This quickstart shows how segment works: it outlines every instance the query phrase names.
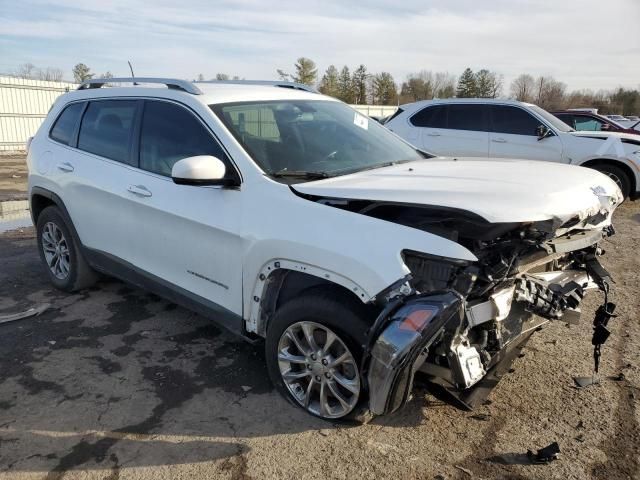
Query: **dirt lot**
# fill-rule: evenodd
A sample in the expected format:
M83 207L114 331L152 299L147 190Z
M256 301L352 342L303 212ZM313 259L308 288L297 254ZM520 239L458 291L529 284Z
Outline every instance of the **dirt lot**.
M27 167L25 161L25 155L20 154L12 155L1 154L0 157L0 201L15 200L19 200L26 199L27 183Z
M41 316L0 325L0 478L92 479L165 478L297 478L552 479L640 479L640 337L638 283L640 240L640 202L620 207L615 221L619 233L604 245L608 252L604 262L617 279L615 294L619 316L613 322L613 335L604 348L601 385L576 390L571 376L591 374L590 321L601 297L593 292L584 304L582 324L570 328L557 322L534 336L515 366L494 391L487 404L474 412L461 411L420 389L405 410L362 426L334 425L311 418L282 399L268 382L261 346L251 346L217 329L209 321L149 294L109 279L82 294L68 295L52 289L46 281L35 248L33 229L0 235L0 313L13 312L48 301L53 307ZM560 443L561 459L548 465L527 465L525 451L546 446L553 441Z

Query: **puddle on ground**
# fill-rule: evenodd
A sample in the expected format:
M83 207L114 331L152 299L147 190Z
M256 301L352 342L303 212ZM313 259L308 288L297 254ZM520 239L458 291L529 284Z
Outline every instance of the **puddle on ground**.
M20 210L3 213L5 214L0 214L0 234L9 231L28 227L33 225L29 210Z

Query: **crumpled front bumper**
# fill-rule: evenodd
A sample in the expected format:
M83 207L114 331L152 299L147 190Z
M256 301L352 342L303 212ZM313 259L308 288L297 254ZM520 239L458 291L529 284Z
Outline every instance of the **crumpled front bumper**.
M418 357L438 338L438 334L450 323L459 324L464 314L462 297L453 291L433 294L415 296L400 304L391 312L384 312L388 319L384 328L371 348L368 364L367 379L369 387L370 411L375 415L381 415L393 412L405 403L412 389L415 367L420 364Z
M412 295L398 299L381 313L372 330L363 368L368 383L370 410L374 415L384 415L397 410L408 400L413 386L414 376L418 370L424 371L467 406L471 405L472 387L489 392L497 383L506 364L507 369L516 354L535 330L548 321L560 319L572 323L576 322L584 290L595 287L604 291L610 276L593 256L587 261L584 269L524 275L518 279L525 285L509 288L510 301L502 306L491 297L485 302L471 306L463 296L452 290L428 294ZM473 344L453 349L451 339L460 338L460 332L493 320L504 326L505 335L500 338L499 350L493 352L490 361L484 362ZM425 363L431 345L443 339L451 367L447 369ZM532 287L523 281L536 282ZM424 370L428 364L432 370ZM484 382L492 385L480 385Z

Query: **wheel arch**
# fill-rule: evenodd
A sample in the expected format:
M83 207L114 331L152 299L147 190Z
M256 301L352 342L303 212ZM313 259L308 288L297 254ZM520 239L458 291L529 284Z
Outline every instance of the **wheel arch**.
M623 170L627 175L631 184L631 194L637 193L639 182L636 173L630 165L623 161L614 159L606 158L596 158L584 162L578 165L589 168L596 169L596 167L600 165L609 165L614 166Z
M78 246L82 245L74 224L63 201L58 195L51 191L40 187L34 187L31 189L30 200L30 208L31 216L34 226L37 226L38 218L44 209L50 206L54 206L59 209L72 235L74 240Z
M312 288L325 287L337 290L360 304L365 304L370 300L370 296L357 284L343 276L319 268L289 260L279 259L269 262L263 267L256 281L251 296L249 313L246 317L246 331L265 337L269 321L279 307L302 292Z

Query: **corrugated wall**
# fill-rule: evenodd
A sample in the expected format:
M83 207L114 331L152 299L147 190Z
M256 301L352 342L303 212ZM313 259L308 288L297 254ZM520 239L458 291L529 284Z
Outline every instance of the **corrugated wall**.
M57 97L71 89L75 89L77 85L71 83L43 81L0 76L0 151L23 150L29 137L34 135L43 120Z
M62 82L52 82L0 76L0 151L25 150L27 139L35 134L57 97L70 90L77 88L77 84ZM384 116L391 115L398 108L393 106L359 105L351 105L365 115Z

